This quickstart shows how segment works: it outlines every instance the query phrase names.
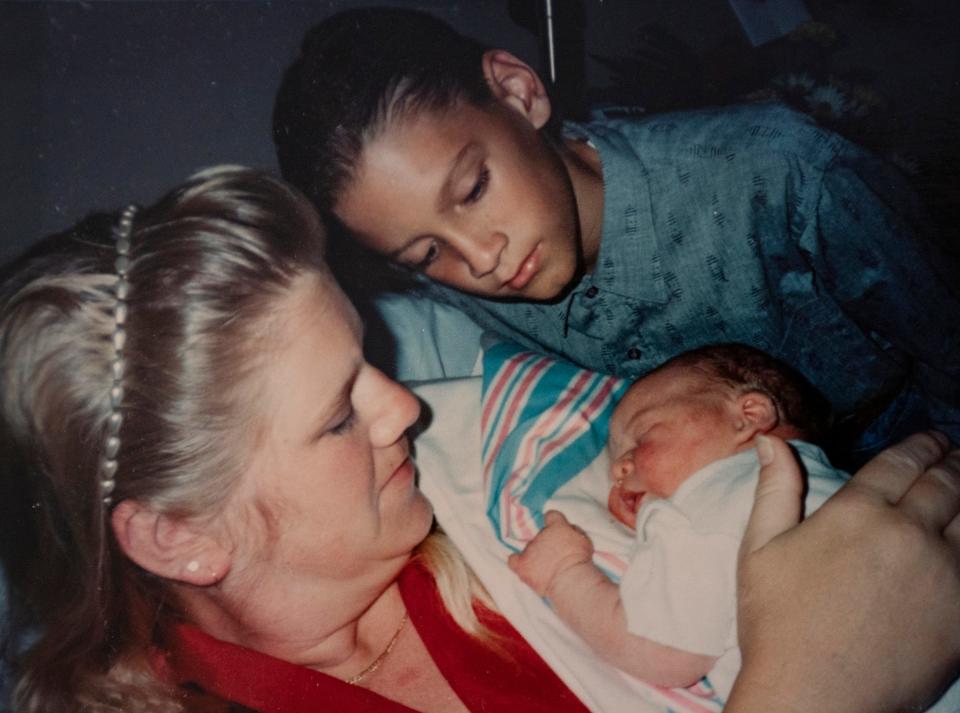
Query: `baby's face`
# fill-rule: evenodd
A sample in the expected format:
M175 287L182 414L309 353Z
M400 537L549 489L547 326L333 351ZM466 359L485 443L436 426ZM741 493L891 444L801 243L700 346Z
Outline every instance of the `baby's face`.
M735 399L732 393L713 383L697 372L685 367L671 367L655 372L633 384L619 403L611 418L608 448L612 459L611 476L613 483L608 502L611 513L628 527L635 527L637 511L643 501L652 497L664 498L673 494L684 480L708 463L734 454L738 447Z

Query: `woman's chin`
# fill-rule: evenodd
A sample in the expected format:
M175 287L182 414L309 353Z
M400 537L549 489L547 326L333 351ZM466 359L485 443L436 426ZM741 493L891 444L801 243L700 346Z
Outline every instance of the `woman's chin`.
M430 534L433 524L433 509L431 504L418 488L414 490L413 499L401 522L401 526L410 529L412 542L411 549L421 543Z

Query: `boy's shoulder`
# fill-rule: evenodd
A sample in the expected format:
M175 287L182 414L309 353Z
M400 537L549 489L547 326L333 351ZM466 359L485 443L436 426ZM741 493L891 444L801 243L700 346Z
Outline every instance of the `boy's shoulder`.
M726 160L741 151L750 150L792 154L808 162L828 161L847 145L846 141L832 132L821 127L809 116L776 102L761 102L665 113L649 114L636 107L608 106L593 110L587 123L570 125L571 135L580 134L592 140L618 135L646 157L655 157L660 154L673 160L688 154L693 158L714 158Z
M595 107L590 113L587 125L625 131L644 131L661 134L691 131L729 131L740 133L746 128L749 136L758 136L810 131L831 133L819 127L810 115L797 111L780 102L753 102L678 111L649 113L641 107L612 105Z

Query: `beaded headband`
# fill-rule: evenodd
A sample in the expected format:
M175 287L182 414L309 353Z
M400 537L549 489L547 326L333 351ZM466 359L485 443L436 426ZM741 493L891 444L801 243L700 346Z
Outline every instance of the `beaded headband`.
M111 362L110 414L100 467L100 487L104 504L109 507L112 502L112 494L116 485L117 457L120 446L119 432L123 421L121 410L124 395L123 380L125 369L124 349L126 338L127 298L130 286L127 277L129 266L130 239L134 217L138 209L136 205L130 205L122 213L117 224L112 229L117 256L114 264L117 280L114 287L115 301L113 314L114 318L114 328L112 334L113 356Z

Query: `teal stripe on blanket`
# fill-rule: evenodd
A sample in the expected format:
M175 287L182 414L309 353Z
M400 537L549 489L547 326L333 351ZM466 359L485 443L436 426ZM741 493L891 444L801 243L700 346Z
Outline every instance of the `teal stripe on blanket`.
M483 363L483 455L488 497L487 514L499 539L510 548L518 550L543 525L543 508L557 490L588 466L606 445L610 413L627 386L623 380L594 373L567 363L544 357L510 343L500 343L485 351Z

